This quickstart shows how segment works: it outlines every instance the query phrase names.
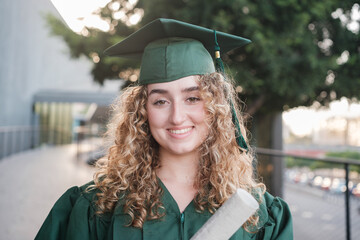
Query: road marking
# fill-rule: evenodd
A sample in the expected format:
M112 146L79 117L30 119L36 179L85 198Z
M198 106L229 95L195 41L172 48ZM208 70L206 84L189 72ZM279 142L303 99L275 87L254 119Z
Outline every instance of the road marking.
M333 219L333 216L330 214L323 214L321 218L321 219L325 221L329 221Z
M294 213L298 211L298 206L294 205L290 205L289 208L290 206L290 210L293 214Z
M307 211L305 211L300 215L304 218L309 219L313 217L313 212Z

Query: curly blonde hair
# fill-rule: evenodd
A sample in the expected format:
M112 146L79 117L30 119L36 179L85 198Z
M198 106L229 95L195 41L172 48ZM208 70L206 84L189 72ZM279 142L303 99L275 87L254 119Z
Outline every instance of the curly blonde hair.
M121 200L123 204L123 211L131 217L130 226L141 228L146 220L162 218L164 207L160 200L163 191L158 182L155 170L160 167L159 162L158 145L151 135L148 123L146 107L147 97L147 86L135 86L126 89L113 105L113 116L110 122L107 134L112 143L107 155L107 163L101 166L99 171L95 174L94 183L91 187L99 189L96 202L99 214L113 211L118 201ZM265 190L265 186L254 179L253 170L253 157L251 148L246 152L238 146L235 137L235 128L232 120L229 102L230 97L237 110L238 103L233 86L219 72L201 76L198 81L200 94L204 101L208 119L209 129L209 134L205 141L200 145L199 173L195 182L198 192L194 200L196 207L199 211L207 210L213 213L235 192L238 187L250 192L259 202ZM244 226L246 230L254 228L260 218L255 213L247 221ZM247 134L241 114L237 111L242 133L246 140Z

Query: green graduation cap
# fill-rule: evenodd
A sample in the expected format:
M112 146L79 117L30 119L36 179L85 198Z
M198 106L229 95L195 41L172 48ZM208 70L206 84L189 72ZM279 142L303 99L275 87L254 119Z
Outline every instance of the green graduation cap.
M120 42L105 50L105 54L111 56L116 56L142 60L139 82L140 85L145 84L172 81L190 75L200 75L215 72L213 60L211 56L215 51L214 35L222 48L216 49L220 53L225 53L231 50L249 44L250 40L233 35L213 30L179 21L171 19L165 19L161 18L153 21L143 27Z
M120 42L105 50L105 54L111 56L115 56L141 60L139 85L167 82L173 81L191 75L202 75L212 73L216 71L224 72L223 65L220 58L220 53L225 53L231 50L245 45L251 42L250 40L240 37L171 19L165 19L161 18L153 21L143 27ZM233 120L237 130L236 134L238 143L240 147L247 149L247 146L241 134L235 111L231 102L233 113ZM213 52L215 55L215 67L212 56Z

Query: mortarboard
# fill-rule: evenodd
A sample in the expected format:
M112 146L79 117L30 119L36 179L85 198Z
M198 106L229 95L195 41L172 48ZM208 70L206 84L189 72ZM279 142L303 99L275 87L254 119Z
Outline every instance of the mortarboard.
M141 60L139 85L167 82L173 81L191 75L202 75L212 73L216 71L224 72L223 63L220 58L220 53L225 53L231 50L245 45L251 42L250 40L237 36L217 31L191 24L171 19L165 19L161 18L153 21L138 30L120 42L106 49L104 53L109 56L115 56ZM230 103L232 111L233 121L236 127L236 131L237 141L240 147L247 149L247 145L241 133L235 110L231 101ZM215 52L215 67L211 54Z
M159 18L149 23L120 42L112 46L105 50L104 54L111 56L127 57L130 58L141 59L143 53L145 48L149 43L159 39L175 37L188 38L197 40L202 43L209 53L213 53L214 49L214 30L191 24L171 19ZM250 40L237 36L217 31L216 33L218 42L221 42L221 53L226 53L231 50L245 45L251 42Z
M199 74L200 75L215 72L213 61L211 56L214 52L214 30L191 24L171 19L165 19L161 18L153 21L143 27L120 42L105 50L105 55L130 58L135 59L142 59L139 85L145 84L172 81L186 76ZM222 48L216 50L222 53L225 53L231 50L249 44L250 40L240 37L222 32L216 31L216 37Z

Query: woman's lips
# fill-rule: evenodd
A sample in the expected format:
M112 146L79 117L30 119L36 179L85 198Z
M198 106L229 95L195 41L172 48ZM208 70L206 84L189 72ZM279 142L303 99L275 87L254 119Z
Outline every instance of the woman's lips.
M187 127L189 128L177 129L169 129L168 131L174 134L183 134L188 132L192 130L192 127Z
M190 135L191 134L194 127L188 127L184 128L179 128L173 129L175 128L167 129L169 134L173 137L176 138L181 139L186 137Z

